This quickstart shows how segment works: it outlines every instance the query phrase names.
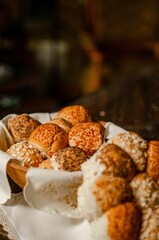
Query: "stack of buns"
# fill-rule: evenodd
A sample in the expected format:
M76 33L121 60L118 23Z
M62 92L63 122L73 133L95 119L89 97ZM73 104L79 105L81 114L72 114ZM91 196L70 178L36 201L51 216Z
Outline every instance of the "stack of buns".
M78 190L78 204L79 210L90 223L92 235L93 239L98 240L146 240L159 239L159 157L159 141L146 141L141 136L134 132L130 132L126 131L117 135L106 141L90 159L83 163L81 167L83 174L83 181Z
M13 116L9 117L7 126L14 143L7 151L7 153L20 160L21 165L28 167L36 167L52 169L56 170L73 171L77 171L81 170L81 164L97 151L99 147L103 144L104 140L104 129L103 125L99 123L92 120L92 116L87 108L81 105L75 105L71 106L64 107L57 112L56 116L45 123L41 123L26 113Z
M13 139L14 143L7 151L7 153L18 159L23 166L30 167L36 167L58 171L82 171L83 175L83 181L78 189L77 196L78 209L81 215L90 222L92 234L92 238L96 240L159 240L159 141L152 140L148 142L135 132L125 131L114 136L108 140L104 138L105 130L105 124L101 121L94 121L88 109L81 105L65 106L58 111L54 118L45 123L41 123L27 114L23 114L12 116L8 119L8 129Z

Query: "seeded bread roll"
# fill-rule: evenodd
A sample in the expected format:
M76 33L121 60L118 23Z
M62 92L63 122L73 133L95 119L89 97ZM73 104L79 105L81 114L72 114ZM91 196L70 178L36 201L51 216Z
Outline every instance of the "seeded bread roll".
M53 165L51 161L51 159L48 159L40 163L38 167L40 168L47 169L54 169Z
M87 122L83 123L79 123L72 127L69 133L69 145L71 146L75 146L81 148L86 154L89 158L91 156L97 151L104 141L104 128L100 123L94 122Z
M113 144L104 143L97 152L97 153L85 162L83 163L81 167L83 174L84 179L90 179L95 178L101 175L101 174L109 176L114 176L123 178L127 181L130 182L136 173L136 168L134 163L129 155L123 150L119 147L117 145Z
M28 140L30 143L34 145L38 148L44 151L50 157L52 157L53 153L54 153L61 148L66 147L68 144L68 134L61 128L55 124L53 123L44 123L46 124L42 124L35 129L31 134Z
M145 208L147 209L143 209L142 214L142 223L140 233L139 240L153 240L151 239L158 240L159 238L159 209L156 209L154 210L150 208Z
M135 164L137 168L137 170L141 172L145 170L147 158L147 141L146 141L140 136L136 133L132 132L123 132L125 133L121 133L115 136L108 142L113 143L117 145L127 152L131 157Z
M159 181L159 141L150 141L148 144L148 149L147 166L146 171L148 175L154 179L155 181Z
M131 181L134 176L136 172L136 168L134 163L129 155L122 149L116 145L114 144L107 144L102 148L100 149L96 156L96 160L105 166L105 169L103 173L104 174L112 176L116 176L124 178L128 181Z
M9 118L7 126L10 133L13 138L14 143L16 143L22 141L28 140L29 137L33 130L41 124L39 121L33 118L27 114L24 113L24 114L17 115Z
M51 159L52 163L54 167L54 169L58 170L73 171L77 171L81 170L81 164L87 160L87 157L83 150L77 147L72 147L68 146L68 147L61 149L60 149L55 153L53 155Z
M7 151L7 153L21 161L21 164L26 167L38 167L40 163L47 159L47 155L43 152L39 150L34 146L26 141L21 141L23 142L16 143L11 146Z
M74 105L72 106L67 106L63 108L57 113L57 117L60 118L62 118L69 122L73 125L77 124L78 123L92 121L92 118L90 113L88 109L85 107L81 105Z
M159 206L159 188L156 182L150 177L146 174L145 173L141 173L137 175L136 175L131 182L130 185L132 188L133 194L135 198L137 204L142 208L155 208L158 204Z
M70 130L72 126L73 125L64 119L62 118L55 118L53 119L49 122L56 124L60 127L66 132L68 133Z
M109 210L102 215L102 216L91 223L91 229L93 237L94 240L138 240L140 228L141 220L141 215L140 211L134 202L128 202L114 207ZM149 239L144 239L147 240Z
M91 221L100 216L106 211L112 207L127 201L130 201L132 196L132 191L128 183L122 178L121 178L102 175L96 179L88 181L84 181L78 190L78 206L79 210L85 218Z

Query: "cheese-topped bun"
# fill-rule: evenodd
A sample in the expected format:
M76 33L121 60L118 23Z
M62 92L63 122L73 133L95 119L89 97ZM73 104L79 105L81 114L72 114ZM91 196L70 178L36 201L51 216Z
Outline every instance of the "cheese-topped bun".
M91 223L91 230L93 237L94 240L138 240L140 228L141 219L141 215L140 211L134 202L128 202L114 207L109 210L102 215L102 216L95 220ZM147 239L145 238L145 240L149 240Z
M60 127L66 132L68 133L70 130L72 126L72 124L64 119L62 118L55 118L53 119L49 122L56 124Z
M26 167L38 167L40 163L47 159L47 155L43 152L39 150L34 146L26 141L21 141L23 142L16 143L11 146L7 151L7 153L11 155L12 157L16 158L21 161L21 164Z
M77 171L81 170L81 164L87 160L87 157L83 150L77 147L73 147L69 146L68 147L60 149L55 153L53 155L51 159L52 163L54 167L54 169L58 170L73 171Z
M25 114L22 114L10 117L8 120L8 122L7 126L10 133L13 138L14 143L16 143L22 141L28 140L28 139L30 135L34 129L41 124L39 121L33 118L27 114L23 113Z
M66 147L68 144L68 134L61 128L55 124L53 123L44 123L46 124L42 124L35 129L31 134L28 140L28 141L34 145L38 148L42 150L47 153L47 154L50 158L53 154L54 153L61 148Z
M79 123L73 126L70 131L69 134L69 145L72 146L76 146L82 149L86 154L89 158L91 156L97 151L104 141L104 130L105 130L102 124L95 122L87 122L83 123Z
M54 169L53 165L51 161L51 159L48 159L40 163L38 167L40 168L47 169Z
M84 181L78 190L78 204L79 210L84 217L90 221L100 216L106 211L112 207L127 201L130 201L132 197L132 191L130 185L122 178L121 178L102 175L96 179L88 181Z
M92 121L92 118L90 113L88 109L85 107L81 105L75 105L71 106L67 106L63 108L57 113L57 117L60 118L62 118L66 120L72 124L73 125L74 125L78 123Z
M147 174L151 177L156 181L159 181L159 141L150 141L148 144L148 150L147 165L146 170Z
M141 172L145 170L147 158L147 141L142 138L141 136L134 132L126 132L118 134L112 138L112 139L108 141L117 145L127 152L131 157L136 165L137 169L137 170Z
M156 209L154 210L150 208L145 208L147 209L143 209L142 214L142 223L140 233L139 240L149 240L153 239L158 240L159 238L159 209Z
M159 205L159 188L156 182L150 177L146 174L145 173L141 173L137 175L136 175L131 182L130 185L132 188L133 194L135 198L137 204L142 208L153 208Z
M94 155L88 160L82 164L81 168L83 172L84 178L88 179L95 178L101 175L102 174L109 176L114 176L123 178L129 182L131 181L134 176L136 172L136 168L134 163L131 158L124 150L117 146L118 145L112 144L104 143L95 155Z

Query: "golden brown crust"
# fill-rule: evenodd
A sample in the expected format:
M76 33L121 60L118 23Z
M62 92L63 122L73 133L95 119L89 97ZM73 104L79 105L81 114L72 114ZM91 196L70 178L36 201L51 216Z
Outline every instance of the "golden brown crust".
M44 161L40 163L38 167L40 168L47 169L54 169L53 165L50 159L48 159L44 160Z
M146 171L148 175L154 179L156 181L158 181L159 179L159 141L150 141L148 144L148 149L147 166Z
M129 184L122 178L109 176L101 175L96 181L93 185L92 188L93 195L95 196L97 204L101 211L103 213L113 207L127 201L131 201L132 195L132 191Z
M73 125L77 124L78 123L92 121L92 118L90 113L87 108L81 105L73 105L71 106L67 106L63 108L57 113L57 117L60 118L62 118L66 120L72 124Z
M28 140L31 143L36 146L36 147L41 149L47 153L50 158L58 149L68 146L68 134L61 128L55 124L53 123L44 123L46 124L42 124L35 129L31 134Z
M8 123L7 125L8 129L12 136L15 143L22 141L28 140L29 137L33 130L41 124L39 121L33 118L27 114L24 113L24 114L17 115L8 119Z
M122 149L116 145L114 144L107 144L99 151L96 157L96 160L101 162L101 163L105 165L105 170L103 174L125 178L127 181L131 181L134 176L136 172L136 168L130 156Z
M23 142L16 143L11 146L7 151L7 153L21 161L23 166L28 167L38 167L40 163L44 161L47 157L45 153L40 151L31 144L26 141L21 141Z
M104 140L104 128L100 123L94 122L86 122L84 123L79 123L72 127L69 133L69 145L72 146L76 146L80 148L85 152L88 157L92 156L99 148L102 144Z
M49 122L56 124L60 127L66 132L68 133L70 130L72 126L72 124L64 119L62 118L55 118L53 119Z
M53 154L52 159L57 163L58 167L59 170L72 171L77 171L81 170L81 164L87 160L87 157L83 150L77 147L73 147L69 146L68 147L61 149L60 149L55 153Z
M123 132L125 133L121 133L113 137L110 141L110 142L115 144L122 148L125 151L130 155L136 166L138 171L142 172L144 171L146 167L147 155L147 141L143 139L140 135L134 132Z
M108 218L108 236L109 234L111 240L138 240L140 226L141 224L141 215L140 211L134 202L128 202L127 203L119 205L108 210L106 214Z

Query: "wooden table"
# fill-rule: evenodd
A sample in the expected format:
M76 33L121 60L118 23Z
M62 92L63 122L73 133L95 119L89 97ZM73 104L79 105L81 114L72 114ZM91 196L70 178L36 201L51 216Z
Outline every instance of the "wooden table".
M86 106L91 112L95 120L111 121L116 124L128 130L134 131L142 135L146 140L154 139L159 140L159 72L155 71L148 74L142 74L144 73L138 75L134 73L134 75L120 78L112 83L110 83L95 93L88 95L76 100L73 104L82 104Z

